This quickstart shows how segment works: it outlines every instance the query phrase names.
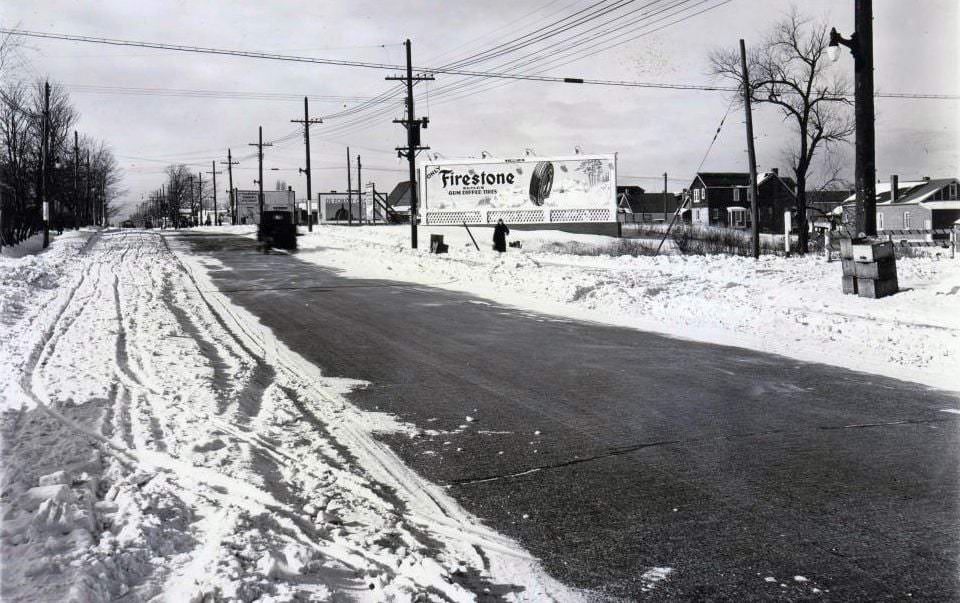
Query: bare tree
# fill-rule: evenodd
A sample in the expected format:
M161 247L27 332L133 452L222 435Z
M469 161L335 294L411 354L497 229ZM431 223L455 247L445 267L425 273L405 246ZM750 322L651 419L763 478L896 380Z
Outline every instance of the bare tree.
M165 191L167 214L174 227L179 228L181 224L181 209L190 209L191 195L190 186L190 177L191 173L185 165L179 164L166 167L167 182Z
M797 184L797 205L800 254L808 250L808 237L806 221L806 195L808 175L818 149L848 139L854 133L854 124L849 107L849 82L840 74L828 72L827 48L829 41L829 29L825 23L813 21L805 17L794 7L773 29L763 41L748 52L747 58L752 102L769 104L777 107L798 137L786 153ZM717 49L709 55L713 75L733 81L743 87L739 49Z

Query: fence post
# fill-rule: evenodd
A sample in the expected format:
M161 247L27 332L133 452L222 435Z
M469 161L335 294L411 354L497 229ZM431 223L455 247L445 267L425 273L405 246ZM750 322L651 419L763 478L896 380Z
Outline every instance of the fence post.
M951 232L951 258L956 258L957 254L958 246L960 246L960 224L955 223Z
M792 229L791 218L791 214L790 210L784 211L784 231L785 237L784 244L784 248L786 255L790 256L791 246L791 240L790 234Z
M826 262L829 263L832 261L832 257L831 240L830 230L824 230L824 246L825 250Z

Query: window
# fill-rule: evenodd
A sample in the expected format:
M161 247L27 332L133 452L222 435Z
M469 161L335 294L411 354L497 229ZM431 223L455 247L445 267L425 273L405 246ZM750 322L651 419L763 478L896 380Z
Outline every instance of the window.
M882 212L877 212L876 215L876 223L877 229L882 230L884 229L883 219L884 215Z
M950 200L958 200L958 182L954 182L949 185L949 194Z
M734 187L733 192L733 201L736 202L740 202L741 198L741 188L739 187Z
M712 208L710 212L711 214L711 221L715 222L719 220L719 209L717 208Z
M910 229L911 227L911 217L910 212L904 212L903 215L903 228L906 229Z
M700 197L701 189L696 187L693 191L693 202L696 203L700 202L701 196Z

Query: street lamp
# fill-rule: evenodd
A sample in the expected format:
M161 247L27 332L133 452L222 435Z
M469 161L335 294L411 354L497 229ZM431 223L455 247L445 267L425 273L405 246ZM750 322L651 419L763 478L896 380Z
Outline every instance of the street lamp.
M837 62L840 57L840 45L844 45L850 49L852 55L856 58L856 33L852 34L850 38L845 38L837 32L836 28L831 28L829 43L827 50L828 57L831 62Z

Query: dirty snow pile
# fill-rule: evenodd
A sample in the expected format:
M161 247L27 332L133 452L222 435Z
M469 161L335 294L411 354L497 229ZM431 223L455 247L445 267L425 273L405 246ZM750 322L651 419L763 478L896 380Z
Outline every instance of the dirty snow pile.
M579 598L543 574L536 561L514 543L479 525L438 488L420 480L372 437L373 430L406 429L381 415L360 412L345 402L342 394L363 383L328 379L277 341L256 320L212 290L205 271L217 266L187 255L155 233L107 231L62 237L44 254L16 259L0 258L0 294L5 316L0 328L0 432L3 475L0 496L0 598L4 601L128 601L474 600L498 584L516 584L515 598L573 600Z
M901 293L878 300L842 295L840 262L827 263L822 256L745 258L726 256L686 256L670 253L657 257L641 256L579 255L586 250L607 248L617 240L608 237L545 231L513 231L510 240L521 241L522 249L510 249L502 256L491 250L491 229L472 228L478 251L463 227L420 227L420 250L410 250L410 226L379 226L351 227L323 225L299 239L298 258L343 270L348 276L402 280L467 292L506 304L537 311L663 333L667 335L770 352L806 361L820 362L960 391L960 259L952 260L945 251L925 257L899 259L897 264ZM450 250L446 255L429 255L429 239L431 234L443 234Z

